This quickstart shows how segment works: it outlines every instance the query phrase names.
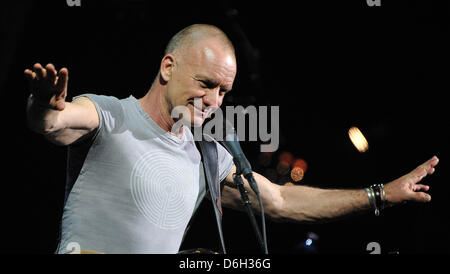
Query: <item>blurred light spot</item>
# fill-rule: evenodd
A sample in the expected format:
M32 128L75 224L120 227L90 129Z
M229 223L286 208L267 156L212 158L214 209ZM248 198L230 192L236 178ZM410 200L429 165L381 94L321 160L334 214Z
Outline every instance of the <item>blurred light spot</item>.
M293 168L298 167L302 169L305 174L306 171L308 166L305 160L301 159L295 159L292 165Z
M315 233L314 232L310 232L307 234L307 238L314 240L319 240L319 236Z
M291 171L291 178L295 181L293 182L298 182L302 180L304 176L304 170L302 168L298 167L294 167Z
M310 246L312 243L313 242L312 239L307 239L305 243L306 246Z
M360 130L356 127L353 127L349 129L348 133L351 140L353 144L359 152L363 153L364 152L368 150L368 143L366 139Z
M290 166L293 162L294 158L292 154L293 153L288 152L284 151L286 152L282 152L279 157L279 158L280 163L282 161L287 162Z

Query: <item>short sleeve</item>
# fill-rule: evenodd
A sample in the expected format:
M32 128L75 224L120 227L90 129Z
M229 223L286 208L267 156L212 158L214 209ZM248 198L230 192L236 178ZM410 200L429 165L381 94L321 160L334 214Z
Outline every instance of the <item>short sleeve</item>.
M233 158L229 152L221 145L217 142L218 157L219 165L219 181L222 182L231 171L234 165Z
M124 122L124 113L121 102L118 98L111 96L100 95L90 94L83 94L72 98L75 99L81 97L86 97L90 99L94 104L96 108L97 112L99 116L99 126L97 130L98 132L103 131L108 133L112 133L120 130Z

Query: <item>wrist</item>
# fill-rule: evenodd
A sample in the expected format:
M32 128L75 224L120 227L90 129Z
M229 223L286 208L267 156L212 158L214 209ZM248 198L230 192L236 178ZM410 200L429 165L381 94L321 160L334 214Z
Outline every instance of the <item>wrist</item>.
M48 102L42 102L39 98L32 94L30 94L30 95L28 98L29 104L33 109L42 111L49 110L55 110L55 107L53 106Z
M27 117L28 127L33 131L42 134L46 134L53 131L56 127L57 122L60 111L54 110L51 105L46 105L39 101L36 97L31 94L28 99L27 110Z
M365 191L367 195L371 209L374 210L375 215L379 217L381 210L382 210L387 207L388 203L387 201L387 197L384 184L374 184L367 188L365 188Z

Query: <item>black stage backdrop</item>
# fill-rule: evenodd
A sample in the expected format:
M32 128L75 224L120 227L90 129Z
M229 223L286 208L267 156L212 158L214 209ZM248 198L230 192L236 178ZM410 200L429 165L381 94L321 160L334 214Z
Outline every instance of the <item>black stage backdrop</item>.
M217 25L227 32L237 48L238 72L233 91L226 100L227 105L280 106L280 148L272 157L272 171L283 151L308 162L308 168L300 184L331 188L362 188L374 183L387 182L401 176L432 156L437 155L441 160L435 174L424 180L431 185L432 202L428 204L407 204L386 210L380 217L367 213L325 224L289 224L266 221L270 253L293 254L309 252L366 254L369 242L380 243L382 253L449 253L448 178L449 109L446 94L449 90L449 4L442 1L381 1L381 6L369 7L366 0L336 1L185 1L175 2L135 0L95 1L80 0L81 6L69 7L65 1L5 1L1 3L0 73L2 137L1 244L2 253L51 253L55 251L63 203L66 162L66 148L52 145L26 127L25 109L28 87L22 72L37 62L44 64L51 62L59 68L65 66L70 70L69 97L88 92L125 98L132 94L138 98L146 93L157 72L165 45L172 35L185 26L195 23L207 23ZM258 247L247 217L244 213L224 210L224 233L229 253L258 253ZM181 248L186 249L200 247L219 250L212 207L204 202ZM367 152L359 153L348 139L347 130L356 125L365 133L370 146ZM259 166L259 142L241 143L258 172L264 173L266 168ZM320 237L309 249L304 247L309 231ZM279 178L277 183L284 183L290 179Z

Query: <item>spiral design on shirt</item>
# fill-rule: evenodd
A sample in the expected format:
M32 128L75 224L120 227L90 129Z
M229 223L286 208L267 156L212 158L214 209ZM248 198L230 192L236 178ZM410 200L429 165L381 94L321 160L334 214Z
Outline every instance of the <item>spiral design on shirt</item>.
M186 164L186 160L178 156L171 154L166 151L152 151L143 155L135 164L132 171L130 180L132 197L138 209L150 223L162 229L176 229L187 225L195 206L198 190L194 185L192 172Z

